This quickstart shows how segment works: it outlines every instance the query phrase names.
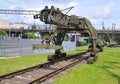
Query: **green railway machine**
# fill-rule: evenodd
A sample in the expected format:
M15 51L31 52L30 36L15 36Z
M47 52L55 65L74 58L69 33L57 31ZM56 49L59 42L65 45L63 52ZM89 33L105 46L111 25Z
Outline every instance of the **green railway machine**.
M68 31L83 31L88 33L90 40L91 45L90 49L91 47L90 53L91 51L90 58L89 57L88 62L92 63L97 60L98 56L97 55L96 46L96 42L97 34L95 29L92 25L91 23L87 18L83 17L79 17L75 15L70 15L70 16L66 14L74 7L67 8L63 10L67 10L67 13L65 14L58 8L53 7L55 6L51 6L51 8L48 8L48 6L44 6L46 7L38 14L34 15L34 19L40 19L40 21L44 22L46 24L54 25L54 29L53 29L52 33L45 35L45 40L41 43L43 44L35 44L33 45L33 49L45 48L50 49L55 49L55 54L53 55L48 56L48 61L53 61L57 59L66 57L66 53L64 51L62 46L61 46L65 36Z

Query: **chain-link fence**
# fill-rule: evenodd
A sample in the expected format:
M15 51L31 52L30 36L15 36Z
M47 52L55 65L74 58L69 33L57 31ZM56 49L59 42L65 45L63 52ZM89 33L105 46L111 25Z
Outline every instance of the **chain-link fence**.
M32 45L35 44L40 44L41 42L41 40L39 39L23 39L19 38L11 37L0 36L0 57L4 57L15 56L21 56L35 54L39 54L43 53L54 52L54 49L42 49L32 50ZM77 49L76 48L76 42L64 41L62 45L63 45L65 51L69 51Z

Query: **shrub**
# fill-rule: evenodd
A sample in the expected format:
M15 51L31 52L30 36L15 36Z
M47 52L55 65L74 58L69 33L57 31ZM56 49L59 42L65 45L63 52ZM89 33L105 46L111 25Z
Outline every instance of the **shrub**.
M7 36L7 34L4 30L0 29L0 36Z
M41 37L37 36L36 36L32 33L24 33L22 36L22 38L28 39L26 38L33 39L39 39Z
M70 36L66 35L65 34L64 41L69 41L69 37Z

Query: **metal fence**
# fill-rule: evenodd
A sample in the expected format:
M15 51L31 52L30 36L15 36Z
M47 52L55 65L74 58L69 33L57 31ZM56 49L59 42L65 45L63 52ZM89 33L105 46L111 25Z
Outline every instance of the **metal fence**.
M46 53L50 52L54 52L54 49L42 49L32 50L32 45L35 44L40 44L41 42L41 40L39 39L24 39L12 37L8 37L0 36L0 57L4 57L15 56L22 56L36 54ZM69 51L77 49L76 48L76 42L64 41L62 45L63 45L65 51Z

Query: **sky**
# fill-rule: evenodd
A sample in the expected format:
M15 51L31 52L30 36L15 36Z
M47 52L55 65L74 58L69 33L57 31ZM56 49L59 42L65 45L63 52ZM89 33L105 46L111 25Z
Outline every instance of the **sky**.
M105 29L106 28L112 29L112 23L115 23L116 25L116 29L120 29L120 4L119 6L120 0L0 0L0 9L4 9L17 10L35 10L39 11L43 9L45 5L46 6L52 7L50 6L52 5L58 8L62 9L67 8L73 6L75 7L67 14L69 15L73 14L78 16L85 17L91 21L93 25L96 29L102 29L102 22L104 22ZM24 22L28 24L34 24L34 21L35 21L35 24L44 24L39 20L34 20L33 17L34 16L24 15L13 15L5 14L7 15L0 14L0 19L4 19L8 20L9 23L16 22Z

